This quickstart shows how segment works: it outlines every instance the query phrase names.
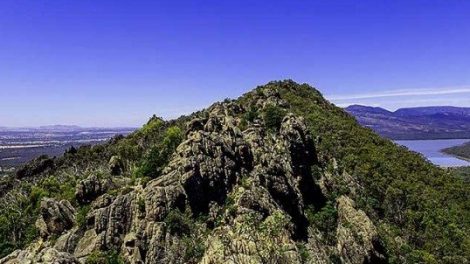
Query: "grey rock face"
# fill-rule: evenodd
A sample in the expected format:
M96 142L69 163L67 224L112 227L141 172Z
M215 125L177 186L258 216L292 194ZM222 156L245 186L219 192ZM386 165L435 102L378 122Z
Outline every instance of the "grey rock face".
M346 196L341 196L337 201L338 214L339 218L339 222L337 230L337 249L344 263L358 264L365 263L385 263L385 258L377 251L378 235L375 226L363 211L355 209L355 205L353 200Z
M86 179L81 181L77 184L75 194L77 201L84 204L89 203L95 199L99 196L107 191L111 184L110 179L99 179L97 176L93 175Z
M51 235L60 235L65 231L73 227L75 219L75 210L69 202L65 200L59 201L52 199L48 198L44 198L41 202L40 209L40 216L36 224L37 228L38 228L42 237L47 237Z
M83 257L96 250L111 249L115 249L121 246L125 234L130 231L133 215L135 211L132 204L135 200L135 193L130 193L125 195L120 195L110 201L110 204L106 205L102 201L92 204L94 209L90 211L86 217L87 230L79 241L76 249L75 250L75 255L79 257Z
M63 264L81 264L73 255L64 252L60 252L53 248L46 247L42 249L31 249L28 251L15 251L10 255L0 260L0 264Z
M115 175L114 176L122 174L124 170L124 166L123 162L120 157L116 156L112 156L108 164L109 170L111 175Z
M57 239L53 247L57 250L62 252L73 253L77 245L79 240L83 234L79 228L78 227L74 227L69 231L65 233Z

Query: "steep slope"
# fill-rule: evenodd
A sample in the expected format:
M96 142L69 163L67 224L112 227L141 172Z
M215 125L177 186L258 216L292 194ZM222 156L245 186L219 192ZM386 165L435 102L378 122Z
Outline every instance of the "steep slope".
M441 106L442 107L425 107L405 108L399 109L393 112L377 107L373 107L357 105L351 105L344 110L356 117L359 123L364 126L372 129L382 136L393 139L429 139L452 138L470 138L470 108Z
M125 138L115 138L105 145L68 151L63 158L38 160L22 169L15 180L9 182L2 197L2 239L18 243L3 244L4 253L22 247L2 259L0 263L294 263L397 263L432 262L463 263L469 260L468 215L468 185L428 163L418 155L405 150L361 127L347 113L324 100L319 92L304 84L282 81L261 86L236 100L228 100L186 117L167 122L154 117L140 130Z

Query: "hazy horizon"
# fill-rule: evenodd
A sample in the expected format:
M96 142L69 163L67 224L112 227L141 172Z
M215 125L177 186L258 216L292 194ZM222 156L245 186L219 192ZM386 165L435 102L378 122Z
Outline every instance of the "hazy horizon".
M5 0L0 3L0 126L26 127L56 124L67 124L91 127L139 127L154 114L169 119L193 112L228 97L235 98L252 89L273 80L292 79L297 82L308 83L321 91L327 99L342 107L353 104L378 106L391 110L406 107L439 105L470 106L470 70L468 66L470 39L470 2L414 1L396 1L384 3L375 1L305 2L257 2L241 1L234 3L211 1L200 5L191 1L171 2L144 1L130 5L124 1L83 1L70 3L58 2Z
M15 129L35 129L39 128L44 127L44 128L57 126L72 127L78 127L83 129L104 128L108 128L110 129L117 128L115 129L122 128L128 129L133 128L138 128L145 124L151 117L150 115L142 124L135 125L113 126L96 126L82 125L74 123L60 123L42 124L34 126L12 126L4 125L0 124L0 128ZM406 107L391 109L384 107L371 105L359 104L349 104L345 106L338 106L344 108L354 105L366 106L375 107L379 107L389 111L393 112L399 109L408 108L416 108L411 106L410 107ZM447 105L431 105L427 106L415 106L418 107L459 107L459 106ZM167 120L175 119L181 116L181 115L167 118L161 117ZM199 110L204 109L202 108L196 109L192 112L181 114L183 115L192 113ZM469 108L470 107L462 106L460 107ZM203 107L206 108L209 106L205 106L207 107ZM233 99L235 98L230 98Z

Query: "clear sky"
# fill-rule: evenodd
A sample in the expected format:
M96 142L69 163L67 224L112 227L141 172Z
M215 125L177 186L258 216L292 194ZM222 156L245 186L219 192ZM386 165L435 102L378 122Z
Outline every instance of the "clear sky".
M101 1L89 0L72 1L60 0L0 0L0 126L31 126L53 124L73 124L89 126L139 126L153 114L169 118L204 107L216 100L236 97L256 86L272 80L289 78L299 82L307 82L319 89L325 96L341 106L356 103L382 106L392 110L399 107L423 105L447 105L470 106L470 1L237 1Z

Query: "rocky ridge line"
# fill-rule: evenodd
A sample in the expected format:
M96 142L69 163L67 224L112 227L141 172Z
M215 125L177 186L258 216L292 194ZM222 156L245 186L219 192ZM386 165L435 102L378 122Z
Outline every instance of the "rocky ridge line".
M271 131L257 118L244 131L240 130L241 114L246 113L250 107L257 107L260 111L270 106L280 107L288 113L288 106L275 89L265 89L248 105L241 105L234 101L215 104L206 111L206 117L193 119L188 124L185 140L180 144L162 175L146 184L133 186L125 193L114 195L105 192L116 178L102 179L93 175L77 184L77 200L90 207L84 226L77 225L76 211L68 202L46 199L41 202L41 215L36 224L42 237L24 250L18 250L1 260L1 264L24 263L84 263L93 252L114 250L120 253L126 263L183 263L190 248L186 238L198 238L205 242L201 263L330 263L332 254L345 263L376 263L385 260L377 245L378 237L374 225L364 212L355 208L354 200L346 196L339 197L336 202L338 214L335 244L326 243L318 230L310 225L305 213L308 207L322 208L336 178L349 178L346 174L330 175L322 171L312 171L312 166L321 166L317 160L314 141L302 118L290 113L286 114L277 130ZM173 230L168 218L175 215L175 211L186 214L196 223L195 230ZM310 260L303 258L301 250L309 251ZM306 245L303 250L298 244ZM349 179L352 185L355 179Z

